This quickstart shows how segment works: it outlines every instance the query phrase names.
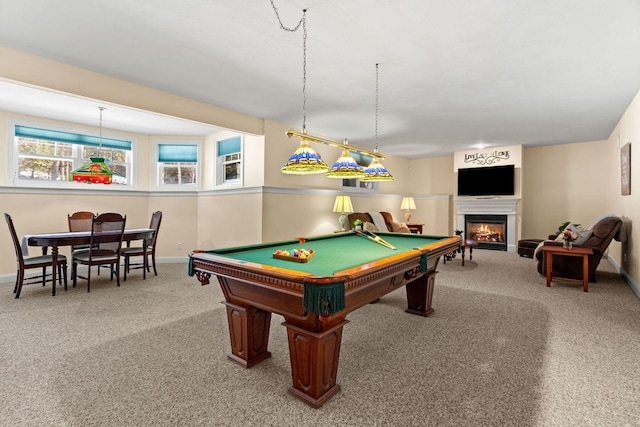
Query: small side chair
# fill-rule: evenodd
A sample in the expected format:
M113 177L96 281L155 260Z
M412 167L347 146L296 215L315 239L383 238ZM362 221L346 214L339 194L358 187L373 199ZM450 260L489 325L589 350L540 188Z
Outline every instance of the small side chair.
M15 229L11 216L5 212L5 221L7 222L15 250L16 258L16 281L13 292L16 299L19 298L23 284L40 283L45 286L46 282L51 280L46 278L50 275L46 271L47 267L53 267L53 259L52 255L46 255L27 257L23 252L22 246ZM67 259L64 255L60 254L57 258L58 276L60 281L64 280L64 289L67 290ZM37 269L42 269L41 274L30 277L25 281L25 271L31 269Z
M157 211L152 214L149 228L154 230L153 236L149 239L147 241L146 255L151 257L151 262L147 262L147 272L150 272L150 266L153 266L154 275L157 276L156 261L155 255L156 251L156 244L162 217L162 211ZM130 258L138 256L143 257L145 254L143 246L137 246L135 247L126 247L122 248L122 255L124 258L124 281L126 281L127 273L132 269L144 268L144 261L139 263L133 263L132 265ZM142 276L146 278L146 274Z
M116 213L103 213L92 219L92 225L90 243L88 250L77 251L73 254L72 265L72 271L73 285L75 288L77 277L77 268L78 264L87 265L87 291L90 292L91 268L94 265L99 267L106 265L110 266L111 276L111 281L115 273L117 282L117 286L120 286L120 262L122 243L126 221L126 217Z

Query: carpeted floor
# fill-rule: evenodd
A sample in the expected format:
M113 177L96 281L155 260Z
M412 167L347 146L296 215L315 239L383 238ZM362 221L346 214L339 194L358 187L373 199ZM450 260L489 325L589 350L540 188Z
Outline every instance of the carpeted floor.
M216 284L202 287L183 264L159 264L159 276L143 280L135 273L119 288L103 276L93 280L90 294L83 283L52 298L49 287L26 286L19 301L12 298L12 285L0 286L1 347L0 352L0 424L44 426L285 425L429 425L513 425L530 426L640 425L640 301L605 259L588 294L577 283L554 282L550 289L536 272L534 261L512 253L477 250L462 268L459 258L439 267L434 298L435 313L427 318L406 314L404 288L347 316L337 379L343 390L320 409L313 409L287 393L291 380L286 332L280 316L273 315L269 348L273 357L248 370L227 359L229 341L222 293Z

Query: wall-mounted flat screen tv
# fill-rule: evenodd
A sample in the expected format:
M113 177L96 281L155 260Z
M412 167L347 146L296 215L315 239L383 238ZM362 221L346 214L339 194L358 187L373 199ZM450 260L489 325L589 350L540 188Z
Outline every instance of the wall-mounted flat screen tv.
M458 169L458 196L492 196L515 195L515 170L514 165L471 168L464 168Z

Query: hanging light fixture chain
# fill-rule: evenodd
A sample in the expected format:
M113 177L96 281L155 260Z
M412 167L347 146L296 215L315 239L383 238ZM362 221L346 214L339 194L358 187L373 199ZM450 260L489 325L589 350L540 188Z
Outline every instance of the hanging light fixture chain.
M379 64L377 62L376 65L376 78L375 99L375 148L377 152L378 144L378 105L379 107L378 98L378 91L379 93L378 86L378 73L379 75L378 68Z
M294 32L298 30L300 26L304 23L306 11L306 8L304 11L305 13L295 27L291 28L285 27L279 15L278 9L275 5L273 0L270 0L273 9L275 13L279 23L281 29L285 31L292 32Z
M281 29L288 32L293 32L297 31L302 24L303 32L303 83L302 87L303 97L302 108L303 122L302 126L303 132L306 132L306 57L306 44L307 40L306 19L306 9L303 9L303 16L294 28L285 27L279 15L278 9L275 5L273 0L270 0L271 5L278 20Z
M303 28L303 83L302 87L303 97L302 110L303 120L303 124L302 126L303 132L306 131L306 65L307 61L306 46L307 39L306 20L306 8L303 12L303 17L301 21Z
M103 136L102 137L103 127L103 112L106 108L101 106L97 108L101 111L100 112L99 135L99 144L98 157L101 157L101 152Z

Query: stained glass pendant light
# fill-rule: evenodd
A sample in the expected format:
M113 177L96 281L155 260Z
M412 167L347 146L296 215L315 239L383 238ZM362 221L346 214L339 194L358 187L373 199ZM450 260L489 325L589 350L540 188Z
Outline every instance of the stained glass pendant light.
M363 168L359 165L357 163L351 155L348 148L348 142L345 138L343 145L344 147L341 155L338 159L332 166L330 171L325 176L329 178L345 179L358 178L362 178L365 176Z
M113 174L106 162L104 158L100 157L102 146L102 118L105 107L98 107L100 111L100 143L98 151L98 157L90 157L91 162L84 165L70 173L69 178L70 181L81 183L96 184L126 183L126 178Z
M303 175L324 173L329 170L328 166L314 150L309 146L309 140L305 138L306 133L306 42L307 38L306 21L306 8L303 12L303 15L300 21L295 27L291 29L284 26L281 21L275 6L272 1L272 6L280 23L281 28L286 31L295 32L302 24L303 32L303 83L302 87L303 99L302 108L303 118L302 133L303 133L299 147L290 157L285 165L281 168L281 172L285 174L290 174Z
M309 141L303 137L299 147L291 156L285 165L281 168L281 172L285 174L294 174L301 175L325 173L330 168L310 146ZM306 129L303 128L303 134L306 134Z
M392 181L393 177L380 162L378 156L374 156L370 165L364 169L364 176L360 181ZM377 142L378 138L378 72L379 64L376 64L376 87L375 94L376 92L375 103L375 149L373 153L378 154L378 146Z

